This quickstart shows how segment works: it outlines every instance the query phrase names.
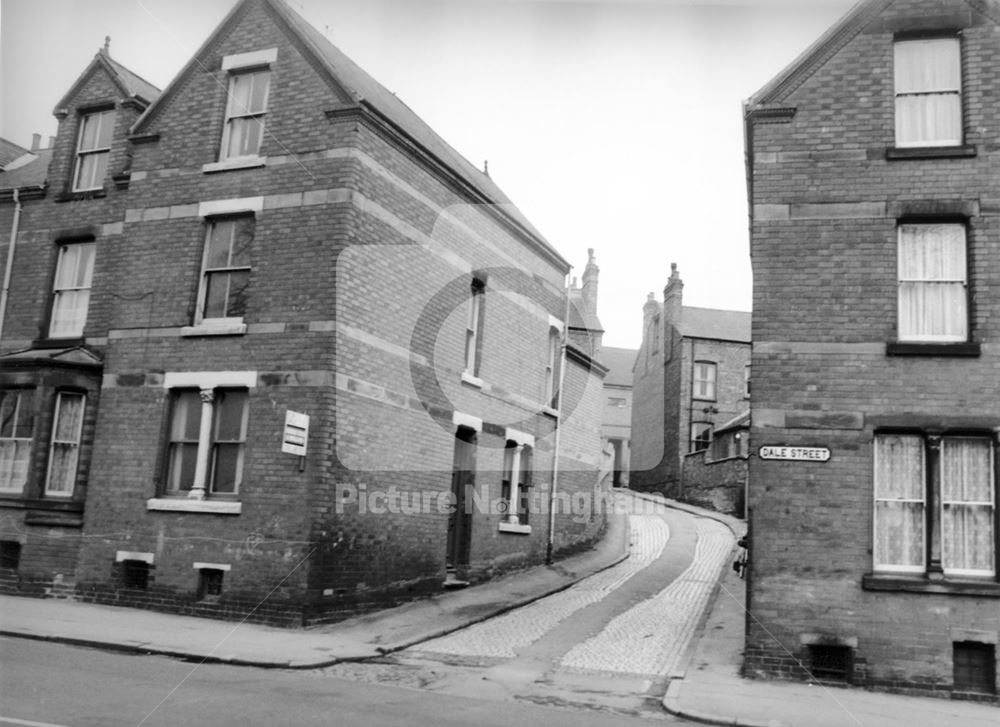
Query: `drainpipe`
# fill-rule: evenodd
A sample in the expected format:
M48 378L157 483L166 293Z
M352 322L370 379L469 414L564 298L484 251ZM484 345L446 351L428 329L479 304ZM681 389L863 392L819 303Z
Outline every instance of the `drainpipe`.
M572 265L566 276L566 300L560 359L558 398L559 407L556 414L554 445L554 455L549 504L549 523L546 556L546 563L551 565L553 556L555 521L555 501L558 483L559 463L564 397L564 385L567 362L568 337L570 325L570 290Z
M0 290L0 343L2 340L5 316L11 280L13 263L21 211L21 203L19 197L19 189L13 188L13 199L15 206L8 248L8 253L3 282L2 292Z

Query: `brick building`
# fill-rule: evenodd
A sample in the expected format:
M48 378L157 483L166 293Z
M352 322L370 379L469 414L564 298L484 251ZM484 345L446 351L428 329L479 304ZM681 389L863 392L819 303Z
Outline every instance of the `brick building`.
M669 497L689 501L742 516L744 494L741 478L732 476L733 463L719 468L713 464L736 458L736 469L745 468L745 450L742 444L731 452L727 442L744 440L737 419L747 411L749 392L750 337L750 313L683 306L683 283L674 264L660 304L651 293L643 308L643 341L636 357L633 386L631 486L637 489L662 492ZM713 447L713 432L725 424L725 441ZM698 473L688 477L689 460Z
M0 436L0 532L7 586L30 592L68 591L85 600L287 623L322 621L477 580L587 546L604 528L600 510L547 512L555 478L559 496L593 504L600 462L603 369L584 325L563 352L568 264L492 182L280 0L241 0L161 94L101 51L55 110L61 122L51 156L0 177L0 229L17 231L2 249L11 284L0 344L3 426Z
M638 350L605 346L602 350L601 361L608 369L604 382L605 403L602 424L602 435L605 442L613 447L612 486L628 487L630 483L631 423L633 399L633 370Z
M1000 360L1000 261L994 253L1000 238L1000 2L960 0L865 0L746 103L747 174L752 216L751 251L754 275L752 431L749 505L752 540L745 669L749 674L812 677L883 688L995 699L999 608L996 450L1000 419L996 371Z

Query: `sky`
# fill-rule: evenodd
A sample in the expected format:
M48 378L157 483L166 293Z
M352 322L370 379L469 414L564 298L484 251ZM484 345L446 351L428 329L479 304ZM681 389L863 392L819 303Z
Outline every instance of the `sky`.
M673 261L684 282L684 305L750 311L752 302L743 136L742 103L790 63L853 5L855 0L285 0L337 46L406 103L459 152L481 169L487 160L491 177L581 276L591 247L600 268L599 307L606 346L637 348L641 342L642 307L650 291L660 300ZM46 139L57 132L52 110L110 35L110 56L157 86L164 89L234 5L237 0L0 0L0 136L28 148L33 132Z

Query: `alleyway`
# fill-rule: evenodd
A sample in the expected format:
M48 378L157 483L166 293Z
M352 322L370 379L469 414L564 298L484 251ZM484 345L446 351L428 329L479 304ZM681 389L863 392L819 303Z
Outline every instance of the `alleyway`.
M717 574L730 557L734 537L723 524L621 493L620 497L634 506L629 517L632 555L622 563L592 576L563 591L512 611L375 662L341 664L319 671L325 675L413 687L450 695L502 701L515 700L605 709L626 714L664 715L660 703L670 673L681 664L710 596Z

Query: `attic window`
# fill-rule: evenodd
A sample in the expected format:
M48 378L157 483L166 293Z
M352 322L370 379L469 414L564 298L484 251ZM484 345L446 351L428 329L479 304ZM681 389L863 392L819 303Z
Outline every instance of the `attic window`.
M81 116L76 155L73 186L73 192L101 189L106 176L115 119L114 109L109 109L85 114Z
M277 48L225 56L222 62L222 69L229 72L228 99L219 161L258 159L264 134L265 118L268 106L270 86L270 65L276 60Z

